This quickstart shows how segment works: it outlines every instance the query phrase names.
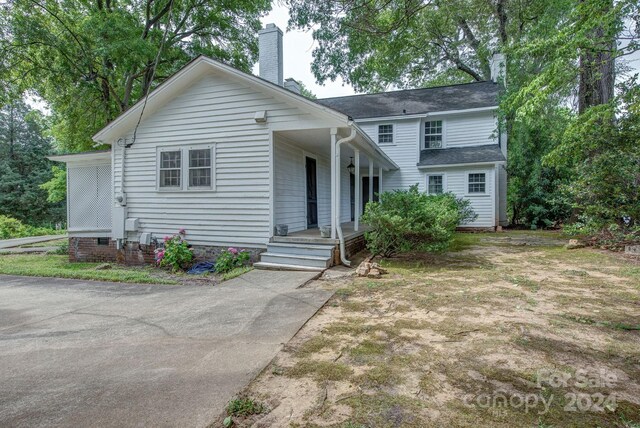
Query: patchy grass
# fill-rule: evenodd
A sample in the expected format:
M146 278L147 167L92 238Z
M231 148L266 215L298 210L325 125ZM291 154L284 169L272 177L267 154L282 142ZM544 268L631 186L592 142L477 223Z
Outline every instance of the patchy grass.
M220 275L220 280L222 281L226 281L235 278L252 270L254 268L251 266L241 266L243 267L238 267L228 272L224 273Z
M263 413L266 409L265 405L258 401L252 399L248 397L239 397L233 399L228 403L226 411L229 416L248 416Z
M63 244L68 243L68 238L63 238L61 239L57 239L49 241L39 242L30 244L26 244L19 247L21 248L33 248L48 247L59 246Z
M390 272L381 279L354 278L336 282L337 293L303 328L276 358L273 370L264 371L247 389L249 395L263 397L270 405L270 412L250 419L233 420L237 426L346 427L425 427L449 425L456 427L578 427L587 426L640 427L640 262L593 249L566 250L559 232L458 233L448 254L412 254L381 261ZM307 286L332 287L332 283L321 281Z
M0 274L47 277L118 282L162 284L177 284L178 281L154 275L152 268L128 267L115 266L110 269L100 270L94 269L102 263L93 263L69 262L67 255L33 254L0 255Z

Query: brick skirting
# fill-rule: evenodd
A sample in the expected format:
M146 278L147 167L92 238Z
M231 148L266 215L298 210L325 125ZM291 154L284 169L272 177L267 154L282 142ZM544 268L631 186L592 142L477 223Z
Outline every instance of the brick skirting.
M98 245L99 238L80 237L71 237L69 240L69 260L73 262L107 262L116 263L127 265L147 265L155 263L155 244L143 245L133 242L128 242L122 250L116 250L116 241L109 238L100 238L106 240L107 245ZM194 245L192 247L196 262L215 259L226 247L200 246ZM265 249L246 248L238 247L247 250L251 255L251 261L255 262L259 259L259 255Z

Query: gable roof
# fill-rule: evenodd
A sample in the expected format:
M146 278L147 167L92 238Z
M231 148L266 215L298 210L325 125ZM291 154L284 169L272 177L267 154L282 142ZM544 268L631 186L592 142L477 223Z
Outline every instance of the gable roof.
M420 161L418 164L419 167L426 167L444 165L452 165L472 163L479 163L502 162L506 161L499 145L495 144L488 145L461 147L438 149L423 149L420 153Z
M143 98L125 112L109 123L91 138L96 142L107 144L111 144L113 138L122 136L125 132L134 127L144 109L143 120L149 117L161 107L167 103L195 81L211 70L225 73L228 76L241 82L258 88L274 96L280 97L294 105L309 110L322 117L336 121L346 126L350 120L349 116L332 108L325 106L264 79L244 72L206 56L202 55L195 58L149 93L147 102L145 107Z
M500 86L492 81L470 83L438 87L404 90L321 99L315 100L321 104L343 113L355 119L423 114L435 112L461 110L494 107L498 107L498 95Z

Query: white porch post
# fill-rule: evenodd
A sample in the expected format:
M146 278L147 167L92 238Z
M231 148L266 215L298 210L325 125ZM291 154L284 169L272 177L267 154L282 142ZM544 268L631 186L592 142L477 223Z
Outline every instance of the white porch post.
M368 188L369 194L369 202L373 202L373 181L374 171L373 158L369 158L369 190Z
M337 174L336 163L336 140L337 128L331 128L331 181L330 179L331 188L331 239L336 239L337 230L337 226L335 221L336 217L336 204L337 200L336 191Z
M360 153L358 149L354 149L355 165L355 171L354 188L355 192L354 199L354 212L354 231L358 232L359 228L359 218L361 214L361 207L360 186L361 188L360 179Z
M383 169L381 165L379 168L378 176L379 178L379 193L380 195L383 191L382 182Z

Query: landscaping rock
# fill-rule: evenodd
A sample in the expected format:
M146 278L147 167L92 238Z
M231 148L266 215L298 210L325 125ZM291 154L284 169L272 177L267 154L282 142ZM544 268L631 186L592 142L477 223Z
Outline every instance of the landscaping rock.
M356 270L356 273L358 276L372 278L380 278L382 275L387 273L387 270L383 269L378 263L374 263L370 262L370 259L367 259L361 263Z
M584 244L580 242L576 239L571 239L568 244L565 245L564 248L569 250L574 249L584 248L585 246Z

